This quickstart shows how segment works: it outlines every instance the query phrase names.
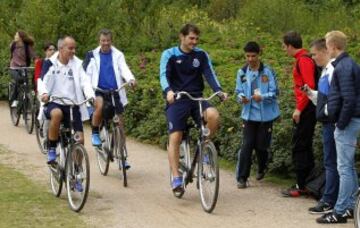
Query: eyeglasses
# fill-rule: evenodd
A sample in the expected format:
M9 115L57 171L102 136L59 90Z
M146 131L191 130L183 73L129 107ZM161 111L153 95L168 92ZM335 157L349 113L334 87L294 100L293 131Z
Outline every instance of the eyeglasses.
M46 50L51 51L56 51L56 49L54 48L49 48Z

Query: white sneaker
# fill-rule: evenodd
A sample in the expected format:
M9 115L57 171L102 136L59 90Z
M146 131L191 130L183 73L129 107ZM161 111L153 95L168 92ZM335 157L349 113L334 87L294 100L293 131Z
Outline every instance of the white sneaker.
M16 100L14 100L11 105L11 108L16 108L18 104L18 101Z

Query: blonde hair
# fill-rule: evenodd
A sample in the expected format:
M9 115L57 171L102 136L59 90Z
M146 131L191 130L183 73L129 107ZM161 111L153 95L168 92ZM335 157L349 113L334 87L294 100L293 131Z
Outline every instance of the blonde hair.
M329 31L325 36L326 41L329 43L335 44L334 45L335 47L340 50L345 50L347 42L347 38L345 34L343 32L339 31Z

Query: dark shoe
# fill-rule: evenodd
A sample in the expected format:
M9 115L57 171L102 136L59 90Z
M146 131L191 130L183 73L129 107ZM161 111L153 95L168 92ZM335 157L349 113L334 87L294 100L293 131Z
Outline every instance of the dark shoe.
M347 218L348 219L353 219L354 217L354 213L353 209L347 209L343 215L342 216Z
M265 177L265 172L259 172L258 174L257 172L256 179L256 180L260 181L261 180Z
M299 189L297 185L293 186L285 190L284 190L281 192L284 197L297 197L310 195L308 191L305 189Z
M324 214L324 215L316 219L317 224L318 223L325 224L342 223L347 223L347 218L342 216L343 215L336 214L335 212L331 212L331 213Z
M312 214L322 214L329 213L333 211L333 206L325 202L319 201L317 205L314 207L309 208L309 212Z
M242 178L240 178L237 184L237 186L239 189L243 189L247 187L246 180L245 180Z

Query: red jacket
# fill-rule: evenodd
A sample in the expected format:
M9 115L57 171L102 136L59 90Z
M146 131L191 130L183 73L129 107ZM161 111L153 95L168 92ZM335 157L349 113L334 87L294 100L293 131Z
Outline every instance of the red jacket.
M308 54L308 52L304 49L299 50L294 56L296 60L293 67L294 92L296 101L296 107L299 111L303 111L310 101L309 100L307 96L301 91L301 87L305 84L307 84L310 88L314 89L315 87L315 75L314 77L315 69L315 64L309 57L303 56ZM297 65L298 63L298 68L300 72L299 73L297 69Z
M35 60L35 64L34 77L34 89L36 93L37 91L37 81L40 77L42 66L43 60L39 58Z

